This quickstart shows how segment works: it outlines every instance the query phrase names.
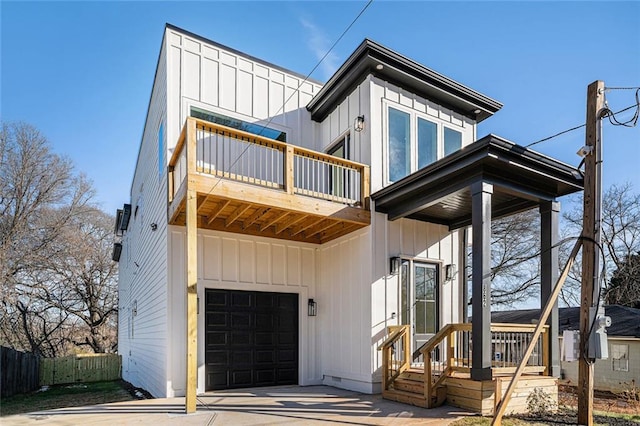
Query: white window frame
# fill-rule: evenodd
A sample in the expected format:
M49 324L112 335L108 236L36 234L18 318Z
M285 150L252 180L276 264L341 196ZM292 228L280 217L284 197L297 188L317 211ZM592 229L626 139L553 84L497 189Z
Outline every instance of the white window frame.
M611 359L612 371L629 372L629 345L625 344L611 343ZM625 347L624 351L625 357L613 358L618 351L613 351L615 347ZM616 360L618 364L616 369ZM625 361L624 366L622 364L623 361Z
M402 112L409 114L410 148L411 153L410 168L409 174L415 173L418 169L418 118L431 122L436 124L437 128L436 132L437 144L436 148L437 154L436 162L444 157L444 127L448 128L461 134L461 148L465 146L465 128L445 121L439 118L395 102L388 99L382 99L383 133L383 148L384 168L383 172L385 185L391 184L395 182L390 180L389 159L389 108L393 108Z

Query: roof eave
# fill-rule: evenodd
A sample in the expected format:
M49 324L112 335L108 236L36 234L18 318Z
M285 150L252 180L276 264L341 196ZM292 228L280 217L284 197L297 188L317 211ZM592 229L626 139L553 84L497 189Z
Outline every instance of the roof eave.
M474 90L455 81L371 40L365 39L312 100L307 107L315 121L322 121L343 98L370 74L439 103L477 122L481 121L491 116L501 108L502 104ZM377 65L382 65L382 69L378 69Z

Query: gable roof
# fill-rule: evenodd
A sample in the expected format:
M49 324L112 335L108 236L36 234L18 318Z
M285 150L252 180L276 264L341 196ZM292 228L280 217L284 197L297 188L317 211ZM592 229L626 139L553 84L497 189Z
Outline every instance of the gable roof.
M609 336L624 337L631 337L640 338L640 309L633 308L619 305L609 305L605 307L605 315L611 317L612 325L606 329ZM501 323L515 323L528 324L540 318L540 309L531 309L527 310L519 310L492 312L491 315L492 322ZM563 308L559 308L559 334L566 330L579 330L580 311L580 307L567 307Z
M479 122L491 116L501 108L502 104L429 68L369 39L365 39L329 80L307 106L313 120L322 121L338 103L342 101L348 94L370 74L374 75L428 99L433 100L450 109Z

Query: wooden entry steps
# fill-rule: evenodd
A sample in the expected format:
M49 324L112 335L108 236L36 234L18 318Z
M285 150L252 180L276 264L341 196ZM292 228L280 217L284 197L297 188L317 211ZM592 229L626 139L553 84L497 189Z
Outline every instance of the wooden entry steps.
M394 401L425 408L431 408L439 406L445 402L447 395L446 386L437 387L435 396L433 396L431 404L428 404L424 392L425 388L424 383L424 369L414 367L404 371L394 380L392 388L383 391L383 398Z

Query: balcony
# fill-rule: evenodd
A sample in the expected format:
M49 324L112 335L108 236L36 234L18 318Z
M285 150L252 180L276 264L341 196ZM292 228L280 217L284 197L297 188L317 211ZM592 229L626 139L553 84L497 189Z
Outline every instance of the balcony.
M370 224L369 197L369 168L365 165L191 117L186 121L169 164L168 183L168 224L183 226L186 224L188 193L196 198L197 224L198 228L215 230L321 244L347 234Z

